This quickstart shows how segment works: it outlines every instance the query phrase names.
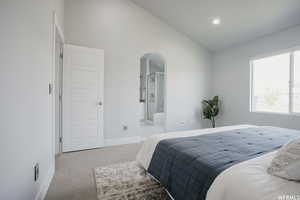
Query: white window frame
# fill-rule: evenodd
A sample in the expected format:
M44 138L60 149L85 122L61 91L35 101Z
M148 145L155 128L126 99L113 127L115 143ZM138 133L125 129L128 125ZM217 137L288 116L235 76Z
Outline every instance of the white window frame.
M250 87L249 106L250 112L255 113L275 114L282 115L293 115L300 116L300 113L294 111L293 104L294 97L293 90L295 80L294 79L294 54L296 51L300 51L300 46L296 46L298 47L291 48L281 51L273 52L275 53L266 54L259 56L251 58L249 62L250 66ZM254 83L253 74L254 69L253 62L255 60L266 58L283 54L287 54L287 52L290 56L290 64L289 68L290 72L289 79L289 111L286 113L275 112L269 111L261 111L253 110L253 93L254 89L253 87Z

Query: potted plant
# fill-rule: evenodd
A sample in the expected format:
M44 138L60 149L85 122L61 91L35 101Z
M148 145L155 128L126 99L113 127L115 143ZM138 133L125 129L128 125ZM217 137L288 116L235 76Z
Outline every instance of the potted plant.
M203 103L203 115L204 119L208 119L211 120L212 126L214 129L215 127L215 117L218 115L219 111L219 98L220 97L216 96L211 100L203 100L202 105Z

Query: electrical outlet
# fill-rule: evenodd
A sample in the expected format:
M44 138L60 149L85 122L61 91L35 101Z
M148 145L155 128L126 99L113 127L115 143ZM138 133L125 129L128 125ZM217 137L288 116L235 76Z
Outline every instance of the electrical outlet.
M127 131L128 130L128 126L127 125L123 125L123 131Z
M53 90L53 87L51 83L49 83L48 86L48 91L49 95L51 95Z
M39 163L37 163L34 167L34 181L37 181L39 177Z

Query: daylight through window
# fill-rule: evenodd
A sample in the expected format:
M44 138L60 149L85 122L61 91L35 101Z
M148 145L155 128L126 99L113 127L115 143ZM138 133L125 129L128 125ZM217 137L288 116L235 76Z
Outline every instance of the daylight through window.
M251 111L256 112L290 113L300 113L300 51L294 51L273 56L256 59L251 61L251 87Z

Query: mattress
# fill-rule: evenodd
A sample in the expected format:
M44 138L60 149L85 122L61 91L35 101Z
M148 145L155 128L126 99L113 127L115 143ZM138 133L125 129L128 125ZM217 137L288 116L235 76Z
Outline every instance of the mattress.
M241 173L241 170L235 170L237 166L243 165L242 172L247 171L247 167L243 164L252 162L244 161L239 164L234 165L228 168L217 176L212 183L208 189L206 199L213 200L224 199L227 195L230 200L243 198L244 200L250 194L245 191L245 193L238 191L237 192L235 187L239 185L243 181L239 179L246 178L250 175L244 176L237 175L235 182L233 182L235 175L235 171ZM145 141L143 146L137 157L137 162L146 169L148 169L152 159L153 154L158 143L163 140L174 138L178 138L183 137L183 138L192 137L208 134L224 132L225 131L230 131L240 129L254 128L256 126L246 125L241 125L235 126L224 127L213 129L206 129L189 131L169 133L155 136L150 138ZM272 183L263 183L270 185L275 182L280 182L280 189L285 184L289 184L294 185L287 188L299 189L299 183L287 181L268 175L265 170L263 172L265 176L261 177L269 177ZM280 195L297 195L297 191L300 191L300 190L278 190L278 187L273 187L279 192L276 198ZM259 199L268 199L270 193L265 191ZM251 184L256 185L261 182L249 182L249 188L251 188ZM261 156L258 158L254 158L249 161L256 160L261 161ZM197 185L190 185L187 187L194 187L192 186L200 187ZM253 187L259 190L263 185L259 187ZM252 193L248 199L253 199ZM267 191L273 191L270 187ZM171 175L176 179L175 174ZM255 171L251 171L253 172L253 176L255 175ZM266 160L270 159L270 155ZM249 168L253 170L253 166ZM178 199L183 199L182 196ZM271 199L275 197L272 195ZM255 162L257 167L258 163ZM266 156L262 156L263 159ZM290 193L294 191L294 194ZM235 184L232 188L231 186ZM268 156L269 154L265 155Z

